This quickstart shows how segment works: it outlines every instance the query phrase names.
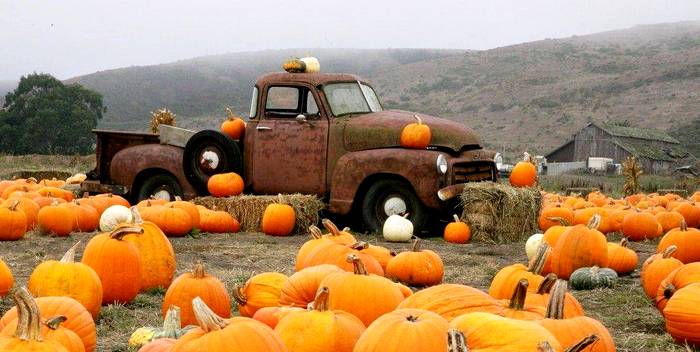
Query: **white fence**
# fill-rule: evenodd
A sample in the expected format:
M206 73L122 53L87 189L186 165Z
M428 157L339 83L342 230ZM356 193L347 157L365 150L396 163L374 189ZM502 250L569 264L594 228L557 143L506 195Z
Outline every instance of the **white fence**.
M580 162L567 162L553 163L551 162L547 163L547 175L560 175L568 172L574 170L582 169L586 169L587 166L585 161Z

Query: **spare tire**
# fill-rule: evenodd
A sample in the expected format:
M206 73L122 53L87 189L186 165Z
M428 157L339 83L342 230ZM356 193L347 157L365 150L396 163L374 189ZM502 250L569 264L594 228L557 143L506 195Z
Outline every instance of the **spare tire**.
M211 130L204 130L193 135L188 141L185 147L182 161L184 173L190 183L200 195L208 195L207 183L210 176L222 173L233 172L241 174L243 166L243 158L241 150L237 143L227 136L217 131Z

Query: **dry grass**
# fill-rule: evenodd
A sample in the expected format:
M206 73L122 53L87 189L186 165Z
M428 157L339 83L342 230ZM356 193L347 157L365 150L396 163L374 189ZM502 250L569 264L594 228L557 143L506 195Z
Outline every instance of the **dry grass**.
M253 274L268 271L279 271L288 275L292 273L296 251L308 237L302 236L281 238L264 236L258 233L203 235L200 239L180 238L172 240L177 255L178 273L189 270L197 260L202 260L210 273L222 279L229 289L244 282ZM619 351L687 351L684 347L675 345L664 331L663 319L643 294L637 276L620 279L617 288L607 290L579 291L574 293L585 306L587 314L602 321L610 330L614 337ZM439 239L429 239L424 242L424 248L434 250L442 256L445 266L445 281L487 289L491 279L500 268L514 262L524 262L523 243L450 245ZM139 296L128 305L115 305L104 307L98 323L98 351L126 351L128 336L138 326L159 324L163 291L153 291ZM4 242L0 248L0 255L12 269L19 285L25 285L28 276L36 265L45 259L57 259L77 240L88 241L92 234L75 234L68 238L54 238L30 234L27 238L16 242ZM383 245L397 251L408 249L408 244L385 243L374 237L358 235L360 239ZM640 253L641 261L654 251L655 243L633 243L632 247ZM9 300L4 300L0 306L0 311L6 311L11 304Z
M20 177L27 177L31 176L39 179L56 177L59 178L64 178L79 172L85 173L91 170L95 167L95 155L81 156L64 156L42 155L24 155L20 156L0 155L0 179L10 179L15 176Z

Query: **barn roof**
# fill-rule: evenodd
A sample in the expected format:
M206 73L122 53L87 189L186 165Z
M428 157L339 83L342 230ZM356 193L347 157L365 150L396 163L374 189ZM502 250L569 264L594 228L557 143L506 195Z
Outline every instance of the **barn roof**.
M593 125L616 137L624 137L667 142L667 143L680 144L679 141L671 136L666 132L661 130L655 129L633 127L605 124L591 123Z
M646 142L638 140L637 141L614 139L613 143L621 148L638 157L645 158L652 160L665 161L672 162L689 156L689 152L687 151L679 145L669 144L662 147L654 146Z

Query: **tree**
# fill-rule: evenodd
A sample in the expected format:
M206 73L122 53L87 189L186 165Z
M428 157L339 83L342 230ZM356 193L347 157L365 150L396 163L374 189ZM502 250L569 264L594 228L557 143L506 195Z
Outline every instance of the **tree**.
M88 154L94 149L94 139L90 131L95 128L104 111L101 95L78 84L65 84L48 74L34 74L22 77L17 88L6 95L4 105L0 112L0 152L14 154Z

